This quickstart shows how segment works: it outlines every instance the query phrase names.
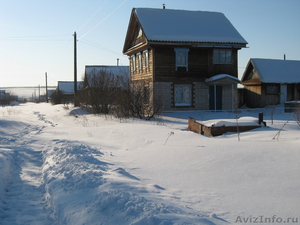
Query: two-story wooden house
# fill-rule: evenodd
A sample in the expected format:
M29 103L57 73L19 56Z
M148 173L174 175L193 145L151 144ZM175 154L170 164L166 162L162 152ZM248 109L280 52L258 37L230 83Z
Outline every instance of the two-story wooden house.
M247 43L230 22L222 13L213 12L145 8L133 8L130 19L124 45L123 53L129 56L130 68L131 82L140 82L149 87L153 92L154 99L162 99L165 111L186 110L232 110L235 106L235 95L237 83L239 82L237 69L238 55L238 50L246 46Z

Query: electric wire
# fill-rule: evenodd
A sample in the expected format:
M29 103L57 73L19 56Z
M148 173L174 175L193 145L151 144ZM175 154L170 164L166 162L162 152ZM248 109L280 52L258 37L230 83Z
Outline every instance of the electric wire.
M93 18L108 1L109 0L106 0L100 7L99 9L98 7L98 9L85 23L76 31L78 32Z
M67 40L53 39L55 37L65 37L69 36L69 34L67 35L48 35L30 36L16 36L0 37L0 40L3 41L65 41ZM50 38L52 39L47 39ZM36 39L37 38L39 39Z
M91 29L83 35L77 40L80 40L81 39L92 31L102 23L109 17L118 9L128 0L126 0L124 1L116 8L103 19Z
M81 39L80 42L91 46L94 47L98 48L100 49L114 54L121 55L123 56L124 55L120 53L110 49L106 47L102 46L98 44L88 40L84 38L85 39Z

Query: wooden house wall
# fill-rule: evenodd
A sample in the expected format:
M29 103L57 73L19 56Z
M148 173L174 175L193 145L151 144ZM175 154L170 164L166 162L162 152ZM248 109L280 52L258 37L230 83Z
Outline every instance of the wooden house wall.
M254 107L252 108L261 107L261 86L245 86L245 93L244 91L245 96L244 96L246 100L246 105L249 107Z
M176 55L174 50L174 46L166 46L162 47L158 46L159 47L155 47L155 57L154 61L155 69L155 81L192 81L203 81L207 78L220 74L229 74L237 77L237 49L233 49L232 56L233 54L233 64L213 64L213 48L189 48L188 61L188 71L184 68L178 68L176 72L176 64L175 60ZM181 46L184 48L188 48L185 46Z
M266 94L266 85L268 84L263 84L261 85L245 86L245 96L246 105L249 107L253 108L257 108L264 107L270 105L275 105L280 103L280 95L278 94Z
M210 61L209 68L212 68L212 72L209 73L210 76L212 76L220 74L227 74L231 75L235 77L238 77L238 69L237 71L238 65L237 66L238 60L238 49L233 48L232 51L232 64L214 64L211 62ZM212 61L213 56L211 55L210 58ZM213 50L211 50L211 53L212 55Z
M280 93L276 94L267 94L266 91L266 86L271 84L269 84L263 83L261 89L262 89L261 100L261 107L264 107L270 105L275 105L280 103Z
M130 67L131 81L147 82L152 82L153 80L153 51L152 49L148 49L148 56L149 64L148 68L145 67L146 63L146 59L144 54L143 53L144 50L141 50L137 53L140 53L142 58L142 68L138 68L138 58L136 54L135 55L135 62L136 68L134 71L133 62L134 58L131 57L129 61L130 63Z

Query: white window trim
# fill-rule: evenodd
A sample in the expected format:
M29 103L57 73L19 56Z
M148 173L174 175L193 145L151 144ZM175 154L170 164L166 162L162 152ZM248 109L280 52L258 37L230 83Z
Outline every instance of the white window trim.
M143 53L145 57L145 68L149 68L149 51L148 50L144 50Z
M142 70L142 55L139 51L139 53L137 53L138 63L138 70Z
M189 49L187 48L176 48L174 49L175 53L175 57L176 69L177 72L178 67L185 67L187 72L188 70L188 55ZM184 61L184 63L180 63L179 56L180 58L180 54L183 54L185 58Z
M135 55L132 55L131 59L132 57L132 61L133 71L136 71L136 62Z
M177 106L192 106L192 85L190 84L175 84L174 87L174 105ZM175 102L177 101L177 97L178 97L176 93L177 91L176 89L182 88L181 89L187 88L188 86L188 93L181 93L183 94L187 94L188 96L181 96L183 101L181 102ZM184 98L187 97L188 97L188 101L184 101Z

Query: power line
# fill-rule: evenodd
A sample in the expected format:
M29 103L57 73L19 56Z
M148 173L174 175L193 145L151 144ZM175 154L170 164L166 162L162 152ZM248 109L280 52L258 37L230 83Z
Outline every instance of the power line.
M80 40L81 39L93 30L103 22L110 16L118 9L128 0L126 0L124 1L116 8L103 19L95 26L83 35L77 40Z
M99 12L97 11L101 11L100 10L108 1L109 0L105 1L95 13L81 26L77 31L77 32L81 30L94 16Z
M86 39L81 39L80 42L94 47L101 49L114 54L121 55L123 55L119 52L117 52L106 47L100 45L96 43L90 41Z
M56 37L69 36L69 34L66 35L66 34L62 35L44 35L28 36L12 36L4 37L0 37L0 39L24 39L39 38L43 38Z

